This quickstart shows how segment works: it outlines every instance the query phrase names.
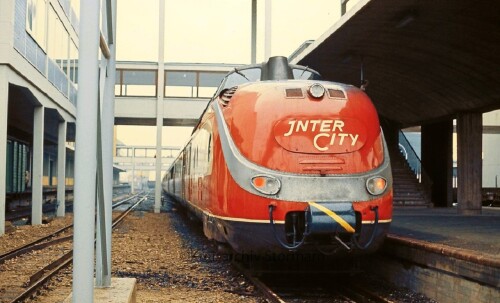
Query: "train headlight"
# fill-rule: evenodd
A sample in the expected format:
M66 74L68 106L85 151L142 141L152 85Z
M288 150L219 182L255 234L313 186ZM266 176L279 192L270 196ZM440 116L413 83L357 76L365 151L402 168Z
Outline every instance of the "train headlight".
M279 192L281 188L281 182L276 178L271 176L261 175L257 175L252 178L251 183L254 188L258 191L267 195L273 195Z
M317 83L316 83L312 85L311 85L308 90L309 94L314 98L321 98L323 97L325 93L325 89L321 84Z
M369 193L373 195L379 195L383 193L387 187L387 182L385 178L381 177L373 177L369 179L368 179L366 183L366 187Z

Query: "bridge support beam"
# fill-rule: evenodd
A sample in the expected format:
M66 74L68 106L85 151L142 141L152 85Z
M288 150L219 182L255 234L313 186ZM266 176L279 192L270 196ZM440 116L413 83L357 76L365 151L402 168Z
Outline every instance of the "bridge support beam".
M252 2L251 17L251 62L252 64L256 64L256 55L257 49L256 51L257 39L257 0L251 0Z
M162 166L162 136L163 122L164 114L163 116L164 83L165 68L164 63L164 42L165 20L165 0L160 0L159 15L159 22L160 26L159 35L159 53L158 74L157 109L156 126L157 130L156 147L156 160L155 183L155 198L154 213L160 213L162 192L161 182Z
M457 150L458 186L457 191L458 213L466 215L480 214L482 206L481 196L482 180L482 113L459 113L457 120Z
M270 58L272 51L272 4L271 0L265 0L265 41L264 60L266 61Z
M434 205L438 207L451 207L453 202L452 181L452 177L453 161L452 157L453 139L453 122L451 119L446 121L431 124L423 125L421 129L421 149L422 165L423 169L427 174L432 182L431 189L431 199ZM423 178L422 182L427 182Z

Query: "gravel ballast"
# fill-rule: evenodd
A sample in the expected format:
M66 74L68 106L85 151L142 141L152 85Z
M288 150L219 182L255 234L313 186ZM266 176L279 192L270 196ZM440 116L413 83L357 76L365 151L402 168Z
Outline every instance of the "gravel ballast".
M190 222L187 216L170 207L163 207L160 214L152 214L153 202L149 201L139 207L130 215L113 231L112 248L112 277L128 277L137 279L137 302L255 302L265 302L251 284L240 274L232 268L228 256L217 253L215 245L203 237L200 222ZM27 302L47 303L62 302L72 291L72 271L70 267L57 275L37 297ZM68 218L56 219L42 227L23 226L12 232L0 237L0 247L5 250L18 246L25 235L35 238L59 228L68 222Z
M138 206L113 232L112 245L112 278L124 277L137 279L137 302L185 302L189 303L220 302L249 302L262 303L266 301L250 282L232 266L229 256L218 252L215 244L207 240L203 235L201 222L192 220L182 209L178 209L168 203L162 207L162 212L158 214L153 213L153 198ZM5 251L18 246L27 241L49 233L71 223L72 215L65 218L57 218L41 226L22 226L0 237L0 249ZM72 269L69 267L52 279L41 293L29 302L46 303L61 302L72 292ZM417 299L417 294L391 287L390 296L395 302L430 302L424 298ZM2 292L0 288L0 303Z

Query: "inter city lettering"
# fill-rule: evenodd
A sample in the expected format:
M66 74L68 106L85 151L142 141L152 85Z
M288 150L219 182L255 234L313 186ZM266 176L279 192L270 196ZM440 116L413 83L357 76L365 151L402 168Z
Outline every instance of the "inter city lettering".
M287 137L300 132L311 132L313 133L318 132L313 139L313 144L316 149L320 151L327 151L329 146L337 145L342 146L345 144L355 145L359 137L359 134L345 133L344 130L345 124L343 120L335 119L337 120L321 120L292 120L288 122L289 128L287 132L282 136ZM322 145L318 142L321 137L329 140L323 140Z

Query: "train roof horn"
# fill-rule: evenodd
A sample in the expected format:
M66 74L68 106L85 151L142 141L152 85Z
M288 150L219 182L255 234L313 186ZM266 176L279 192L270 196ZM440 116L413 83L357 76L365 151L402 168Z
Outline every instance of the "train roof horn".
M283 56L277 56L273 57L270 57L268 61L262 64L261 81L270 80L284 80L293 79L293 73L288 63L288 59Z

